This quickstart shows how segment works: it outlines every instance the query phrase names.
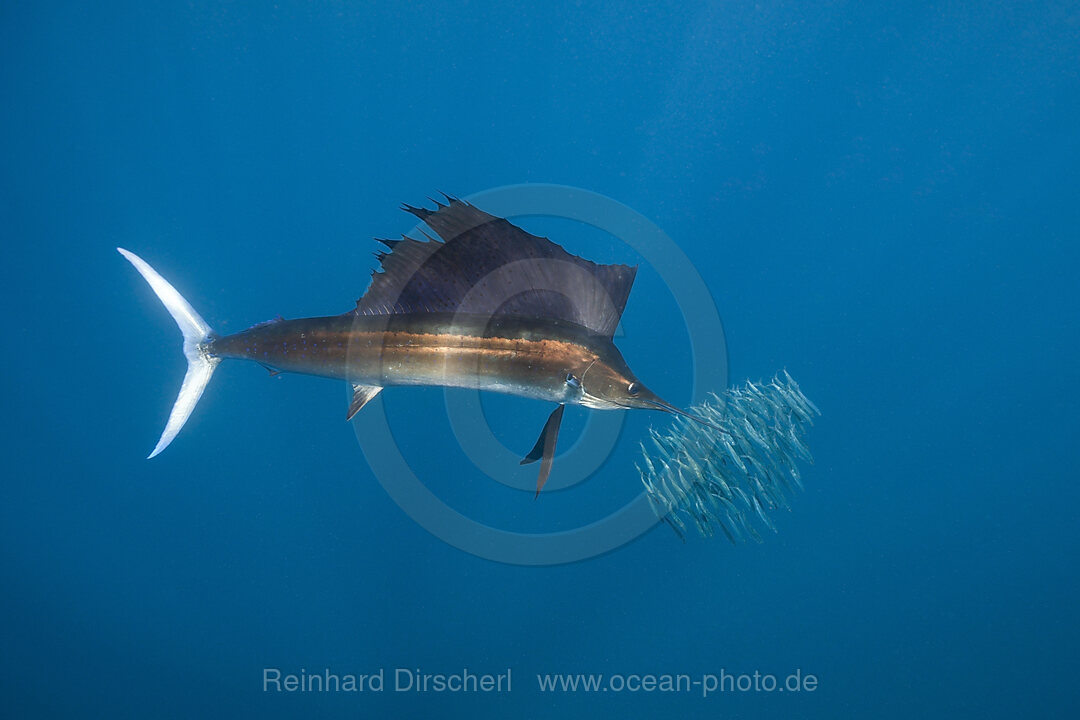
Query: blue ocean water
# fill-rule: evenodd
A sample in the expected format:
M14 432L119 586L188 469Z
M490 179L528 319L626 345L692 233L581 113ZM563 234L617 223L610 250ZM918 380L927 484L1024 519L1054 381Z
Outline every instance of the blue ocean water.
M0 487L0 713L6 716L747 717L1075 716L1079 630L1077 424L1070 400L1078 384L1080 8L1069 2L950 2L946 3L762 2L619 4L79 3L6 2L0 8L0 231L3 235L5 470ZM147 462L185 369L176 326L114 247L124 245L149 260L223 334L267 319L344 313L368 284L376 237L395 237L414 225L397 207L444 191L466 197L519 183L578 187L632 207L673 239L711 291L728 351L711 359L736 384L787 368L824 413L807 438L817 460L803 471L806 488L761 545L676 537L662 525L614 551L570 564L536 567L493 562L442 542L392 500L343 417L347 397L339 383L223 363L189 424L165 454ZM514 532L568 531L613 512L638 494L636 446L657 415L629 413L610 455L582 484L533 498L488 478L458 440L440 389L392 389L382 394L396 444L424 485L468 517ZM693 348L677 296L683 288L614 236L563 218L520 217L519 224L597 262L643 262L617 342L638 375L673 403L692 401ZM738 676L816 677L799 692L629 690L634 675ZM518 398L483 397L483 411L510 458L530 448L551 407ZM263 682L267 673L385 674L383 692L283 692ZM396 669L424 674L513 674L510 692L394 691ZM538 674L601 674L607 691L542 692ZM567 410L562 448L591 427L588 410ZM569 456L556 463L552 481L580 470Z

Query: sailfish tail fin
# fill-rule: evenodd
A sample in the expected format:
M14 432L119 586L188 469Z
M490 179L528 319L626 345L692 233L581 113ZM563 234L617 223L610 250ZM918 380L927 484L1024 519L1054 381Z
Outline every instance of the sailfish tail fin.
M206 322L180 294L177 290L140 257L122 248L116 249L133 265L147 282L175 320L183 335L183 352L189 364L180 390L160 439L148 458L152 458L161 453L178 434L194 409L220 360L205 351L204 344L212 335L212 330Z

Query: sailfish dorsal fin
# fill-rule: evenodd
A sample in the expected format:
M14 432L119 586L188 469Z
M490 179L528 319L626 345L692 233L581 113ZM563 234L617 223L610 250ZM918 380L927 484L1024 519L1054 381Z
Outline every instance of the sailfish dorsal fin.
M575 323L609 338L616 331L638 268L619 264L603 265L572 255L548 239L530 234L506 220L491 215L462 200L448 197L446 204L437 202L435 211L406 205L402 208L421 219L439 237L421 240L405 236L399 240L380 240L389 250L376 254L382 266L373 273L371 285L357 304L355 312L364 315L449 312L540 317Z

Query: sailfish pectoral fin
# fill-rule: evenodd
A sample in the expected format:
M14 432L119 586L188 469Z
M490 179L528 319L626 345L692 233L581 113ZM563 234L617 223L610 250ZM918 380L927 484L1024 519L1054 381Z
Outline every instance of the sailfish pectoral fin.
M347 421L351 420L360 410L382 390L382 387L353 384L353 396L348 409Z
M518 464L525 465L541 459L541 465L538 477L535 497L538 497L540 491L550 475L557 440L565 405L560 404L550 415L533 449Z
M533 448L525 457L520 460L519 465L524 465L533 463L540 459L543 455L544 443L547 425L545 423L545 427L541 432Z

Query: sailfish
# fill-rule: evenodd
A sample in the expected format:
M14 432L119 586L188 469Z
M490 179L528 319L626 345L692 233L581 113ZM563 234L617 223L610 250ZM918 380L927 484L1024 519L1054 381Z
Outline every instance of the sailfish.
M575 404L598 410L641 409L659 410L713 425L664 401L636 377L612 340L638 272L636 266L597 263L571 254L547 238L536 236L463 200L447 196L432 209L402 205L433 232L384 241L368 289L349 312L323 317L272 320L231 335L218 336L180 293L139 256L122 248L117 248L149 284L181 329L188 370L163 432L149 457L157 456L175 439L194 409L218 364L226 358L254 361L277 373L298 373L348 381L353 392L346 416L350 419L387 386L441 386L496 391L556 404L531 451L520 462L540 462L536 488L537 496L549 477L565 405Z

